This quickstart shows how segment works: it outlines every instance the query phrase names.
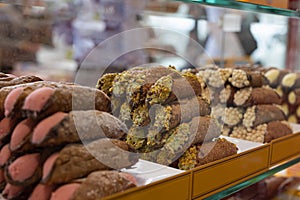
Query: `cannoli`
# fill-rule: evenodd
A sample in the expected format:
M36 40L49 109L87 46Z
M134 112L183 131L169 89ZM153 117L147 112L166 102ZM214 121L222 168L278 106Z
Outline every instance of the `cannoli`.
M215 88L220 88L224 87L224 86L232 75L233 70L229 68L224 69L216 68L214 69L208 69L200 70L197 74L197 76L203 79L208 86Z
M52 185L38 184L33 190L29 197L28 196L28 200L49 200L54 187ZM66 197L65 199L67 199Z
M202 165L221 159L232 155L237 154L238 149L235 144L232 143L223 138L220 138L215 141L202 144L203 145L194 145L192 146L180 157L178 167L183 170L188 170L196 167Z
M36 124L36 122L30 119L25 119L18 124L13 131L9 145L10 150L15 153L16 152L25 152L33 148L30 142L31 134L33 129Z
M5 186L4 191L3 189L2 195L5 199L10 200L27 200L28 194L28 190L27 192L26 187L22 186L17 186L7 183Z
M12 77L8 76L6 77L0 77L0 85L1 83L1 82L5 82L13 80L15 77Z
M128 114L132 116L132 120L133 124L137 126L141 126L143 127L149 125L149 124L151 121L151 115L148 113L150 112L148 106L144 104L142 105L140 105L136 108L132 110L132 111Z
M6 167L5 166L8 162L11 156L11 152L9 148L9 144L7 144L3 147L2 148L0 152L0 168Z
M6 87L9 86L17 85L27 83L39 81L42 81L42 79L38 77L34 76L20 76L22 77L17 77L9 81L0 81L0 88Z
M157 104L166 104L175 101L193 97L202 95L201 94L201 85L198 79L195 75L189 74L185 74L184 76L178 77L175 78L170 75L164 76L157 80L155 84L151 86L152 87L148 90L146 99L146 103L150 105Z
M132 149L137 150L141 148L145 145L146 145L147 139L148 130L147 127L143 127L133 126L129 129L127 136L126 137L126 142Z
M138 160L138 155L127 152L129 149L128 145L124 142L117 140L102 139L86 145L75 144L67 146L59 152L52 155L48 158L44 164L43 169L43 175L42 182L46 184L55 184L66 183L72 180L83 177L94 171L101 170L115 169L119 169L129 167L135 164Z
M272 121L274 122L269 122L267 125L266 131L264 137L264 143L268 143L275 139L288 135L293 133L292 129L289 124L285 121Z
M275 68L272 68L270 69L265 72L264 71L264 76L267 78L268 82L269 85L273 88L275 88L279 86L284 76L290 72L287 70L283 70Z
M235 93L236 93L236 89L230 85L226 85L220 92L216 92L217 96L215 99L217 99L217 103L220 103L228 106L232 106L233 105L233 101Z
M296 72L294 73L289 73L284 76L281 82L281 85L284 91L287 92L288 92L296 88L299 88L300 86L300 73L296 73Z
M6 184L6 182L4 174L4 169L0 169L0 194L2 192Z
M279 120L277 121L285 120L285 116L282 110L276 106L274 105L257 105L255 106L249 107L244 114L243 125L247 128L255 127L261 124L267 123L271 121L274 121Z
M273 89L269 88L254 88L248 87L250 88L241 89L236 92L234 96L234 103L236 106L249 107L254 105L265 104L281 104L282 100L280 97Z
M5 175L8 183L15 185L25 186L34 184L40 180L42 173L41 168L41 164L43 161L43 159L40 153L34 153L30 154L27 154L17 158L16 159L11 161L11 163L6 166L5 171Z
M298 123L298 118L295 114L291 114L287 117L287 121L293 123Z
M11 134L18 121L15 119L9 118L5 118L0 121L0 141L2 141L4 143L8 143L10 139Z
M99 79L97 83L96 88L102 90L107 96L111 97L113 88L113 84L115 77L119 74L117 73L108 73L106 74L105 74Z
M187 122L191 120L193 117L198 116L203 116L208 115L211 113L211 109L209 104L203 99L200 97L196 97L194 98L186 101L178 102L178 103L166 106L161 106L156 108L155 115L154 127L155 127L159 130L169 130L176 127L179 124L183 122Z
M131 114L131 109L128 103L126 102L125 102L121 105L120 110L119 116L118 118L123 122L126 124L130 124L132 123Z
M5 114L6 117L10 117L21 118L21 114L23 114L19 111L21 110L25 99L30 93L37 89L42 87L61 88L68 88L72 86L74 84L68 83L64 83L66 84L53 82L43 81L33 83L29 84L22 84L22 86L12 89L6 97L4 102Z
M124 124L118 119L108 113L100 111L94 110L90 110L88 111L71 111L70 113L66 113L58 112L43 120L34 128L31 139L31 143L39 147L55 146L64 144L77 142L82 141L90 141L105 137L118 139L124 136L128 132L126 125Z
M288 97L288 103L291 105L300 105L300 88L296 88L298 89L295 89L289 92Z
M232 76L228 79L232 86L239 88L250 87L262 87L263 85L267 85L268 82L261 72L253 71L247 72L243 70L239 70L237 69L232 71Z
M59 88L55 89L48 87L43 87L36 90L31 93L27 96L25 100L22 108L25 115L32 118L41 119L45 117L60 111L63 112L69 112L73 110L95 110L93 109L109 112L110 110L110 100L107 95L100 90L82 86L73 86L69 88Z
M232 127L237 125L241 122L242 122L244 111L244 109L239 107L226 107L223 114L222 118L221 118L223 123L228 126Z
M90 200L101 199L112 194L124 191L128 189L136 186L134 182L135 178L132 175L121 172L113 171L98 171L92 173L81 183L77 182L64 185L60 187L51 194L51 200L59 200L63 199L76 200Z

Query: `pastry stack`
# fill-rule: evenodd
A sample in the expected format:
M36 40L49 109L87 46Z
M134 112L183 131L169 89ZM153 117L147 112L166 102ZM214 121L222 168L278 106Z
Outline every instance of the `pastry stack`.
M206 94L206 85L203 81L193 74L188 72L183 73L176 70L172 67L153 66L151 67L136 67L118 74L105 74L98 82L97 88L103 90L107 95L111 97L112 110L113 114L122 120L128 126L129 130L128 134L125 139L127 143L133 149L140 154L141 158L166 165L171 165L178 168L185 169L189 169L237 153L237 149L235 145L224 139L212 140L219 137L221 133L220 127L218 123L211 115L211 110L209 100ZM192 157L194 165L186 166L185 161L180 163L180 157L190 148L197 147L200 153L200 147L204 144L211 147L209 151L205 151L204 158ZM230 149L225 152L224 149Z
M129 146L120 139L126 135L128 130L122 122L110 114L110 98L100 90L72 84L43 81L39 81L28 83L19 83L14 86L8 86L0 88L0 141L1 145L0 158L0 184L3 197L7 199L37 199L41 200L56 199L100 199L111 194L122 191L135 186L134 177L128 174L119 172L114 170L133 166L138 161L138 157L134 154L129 153Z
M276 91L268 86L268 80L264 75L262 71L256 68L247 67L233 68L223 68L212 67L199 70L197 76L202 78L207 83L210 97L211 95L212 115L223 125L222 132L223 135L262 143L266 143L279 137L292 133L291 128L287 122L285 115L280 106L282 103L282 99L276 92Z

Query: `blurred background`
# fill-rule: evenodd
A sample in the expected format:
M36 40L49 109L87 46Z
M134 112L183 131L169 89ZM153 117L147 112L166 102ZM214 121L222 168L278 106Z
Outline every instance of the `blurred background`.
M269 67L286 68L299 71L300 65L300 19L296 18L256 12L222 8L174 1L150 0L65 0L58 1L50 0L1 0L0 5L0 66L2 71L19 75L32 73L48 80L70 81L79 80L81 84L94 85L94 80L91 76L95 74L119 71L147 63L157 63L168 66L172 65L179 69L198 67L214 63L223 67L239 64L257 64ZM292 0L288 6L292 9L299 9L299 0ZM81 75L77 76L80 70Z

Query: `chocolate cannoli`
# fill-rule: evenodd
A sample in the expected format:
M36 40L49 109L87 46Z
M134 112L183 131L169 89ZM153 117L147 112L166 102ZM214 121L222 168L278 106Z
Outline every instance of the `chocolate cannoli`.
M39 184L33 189L33 190L31 194L29 195L28 200L49 200L51 196L51 194L54 188L55 187L51 185Z
M300 88L300 73L294 72L296 73L289 73L285 75L282 79L281 84L283 91L288 93L290 91L297 88Z
M171 75L164 76L157 80L154 85L153 84L149 90L148 90L146 99L146 103L150 105L159 104L167 104L174 101L181 100L192 97L199 96L201 95L201 84L198 79L195 75L186 73L179 77L175 77Z
M136 186L134 182L135 178L131 175L123 172L111 171L98 171L90 174L86 179L81 182L70 183L62 186L53 192L51 196L51 200L69 199L70 200L90 200L101 199L107 196L120 192L127 190Z
M0 169L0 193L4 190L6 183L4 172L4 169Z
M18 120L17 119L9 118L5 118L0 121L0 139L1 143L5 144L8 143L9 143L12 131L13 131L18 122Z
M235 106L249 107L254 105L265 104L280 104L282 103L282 99L280 97L273 89L269 88L254 88L248 87L250 88L245 88L237 91L234 96L234 101L233 101Z
M239 88L252 87L262 87L263 85L267 85L268 82L261 72L253 71L247 72L243 70L241 70L235 69L237 70L233 70L232 75L228 80L232 86Z
M276 106L274 105L257 105L255 106L249 107L244 114L243 125L247 128L255 127L261 124L267 123L273 121L278 121L285 120L285 116L282 110Z
M133 154L128 152L129 146L125 142L117 140L101 139L102 140L95 141L87 145L75 144L64 147L61 151L50 156L44 164L43 169L43 175L42 182L46 184L55 184L66 183L72 180L83 177L94 171L101 170L117 169L126 168L131 166L135 164L138 160L138 154Z
M39 147L59 146L60 145L82 141L90 141L106 137L111 138L118 139L124 136L128 131L126 125L121 122L120 120L113 116L108 113L96 110L90 110L88 111L72 111L69 113L58 112L43 120L37 124L32 133L31 142L34 146Z
M5 115L7 117L9 117L22 118L20 110L22 109L25 99L30 93L37 89L42 87L61 88L66 88L70 87L75 84L67 83L60 83L45 81L34 82L36 83L27 84L23 84L22 86L12 89L6 96L4 103Z
M42 173L41 168L42 163L44 159L43 155L40 153L33 153L29 154L26 154L22 156L15 159L10 160L8 165L6 165L5 169L5 173L6 181L11 184L13 185L22 186L28 186L37 183L41 178Z
M10 200L27 200L28 196L28 190L32 189L31 188L27 189L29 188L22 186L17 186L7 183L5 186L4 190L2 191L2 195L5 199Z
M268 143L275 139L288 135L293 133L291 126L285 121L272 121L274 122L269 122L267 125L266 131L264 137L264 143Z
M37 122L34 121L30 119L25 119L19 123L15 128L12 133L10 141L9 146L10 151L14 153L23 153L34 148L31 143L30 140L30 139L32 135L33 128L34 128Z
M235 144L232 143L223 138L220 138L215 141L202 144L203 145L194 145L192 146L180 157L178 167L183 170L187 170L192 169L198 166L202 165L221 159L232 155L237 154L238 149Z
M300 105L300 88L296 88L298 89L295 89L289 92L288 95L288 103L293 106L295 106L296 104L296 106Z
M96 88L102 90L107 96L111 97L113 88L113 84L114 80L118 74L119 73L108 73L106 74L105 74L99 79L97 83Z
M42 81L42 79L38 77L34 76L20 76L22 77L17 77L9 81L1 81L0 84L0 88L1 88L9 86L17 85L27 83L39 81Z
M174 128L181 123L190 121L193 117L198 116L205 116L210 114L211 113L211 109L209 103L200 97L196 97L189 100L184 101L176 103L171 105L165 106L159 106L156 108L154 125L152 125L158 129L156 130L165 130L167 131L173 128Z
M265 73L264 71L264 75L267 79L269 84L272 88L277 88L280 84L283 78L283 77L287 74L291 72L288 70L284 70L275 68L272 68L268 69Z
M7 144L3 147L2 148L0 152L0 168L4 168L8 162L11 156L11 152L9 148L9 144Z
M108 112L110 111L110 100L107 95L100 90L87 87L75 85L69 88L58 88L54 89L49 87L43 87L35 90L27 96L25 100L22 109L25 116L36 119L41 119L57 112L69 112L73 110L98 110Z

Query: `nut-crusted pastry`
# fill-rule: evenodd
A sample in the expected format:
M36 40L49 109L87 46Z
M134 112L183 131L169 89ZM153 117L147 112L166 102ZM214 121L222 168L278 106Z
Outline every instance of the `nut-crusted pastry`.
M43 175L42 182L48 184L55 184L66 183L72 180L83 177L94 171L100 170L119 169L129 167L135 164L138 160L138 154L133 154L128 152L129 148L125 142L118 140L101 139L88 144L87 145L75 144L64 147L61 151L50 156L44 164L43 169Z
M277 121L285 120L285 116L282 110L276 106L274 105L257 105L247 108L247 109L244 115L243 124L246 128L256 127L257 126L261 124L267 123L269 122L279 120Z
M280 97L273 89L269 88L254 88L248 87L250 88L241 89L236 92L234 96L234 103L236 106L249 107L254 105L265 104L281 104L282 100Z
M97 83L96 88L101 90L107 95L110 97L111 97L113 88L113 84L115 77L119 74L117 73L109 73L105 74L99 79Z
M25 100L22 109L25 115L31 118L40 119L60 111L63 112L69 112L73 110L97 110L109 112L110 110L110 100L107 95L100 90L82 86L73 86L69 88L58 88L54 89L49 87L44 87L37 89L28 95Z
M119 119L105 112L94 110L90 110L88 111L73 111L69 113L58 112L43 120L34 128L31 139L31 143L39 147L55 146L64 144L77 142L82 141L90 141L101 138L105 138L105 137L118 139L124 136L128 131L126 125L122 123Z
M194 145L189 148L180 158L179 160L178 167L183 170L187 170L192 169L198 166L206 164L223 158L236 154L238 150L235 144L232 143L223 138L219 139L216 140L216 141L205 143L201 145Z
M233 69L232 76L228 79L232 86L239 88L250 87L262 87L262 86L267 84L268 82L261 72L253 71L246 71L238 69L234 70Z

